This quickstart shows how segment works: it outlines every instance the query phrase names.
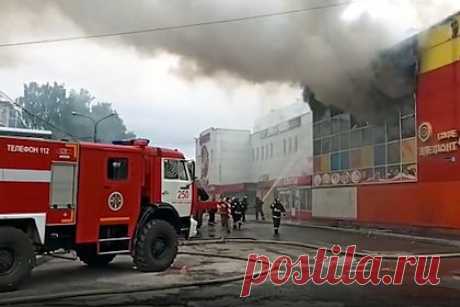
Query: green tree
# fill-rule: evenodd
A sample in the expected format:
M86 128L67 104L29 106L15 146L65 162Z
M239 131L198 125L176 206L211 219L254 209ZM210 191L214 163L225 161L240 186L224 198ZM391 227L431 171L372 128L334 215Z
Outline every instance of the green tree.
M93 122L86 118L71 114L75 112L90 117L96 120L113 113L117 114L100 124L97 134L98 141L105 142L110 142L116 139L132 138L136 136L133 133L128 131L122 120L113 107L111 103L103 102L96 102L95 98L89 91L84 89L68 91L63 84L53 83L52 85L48 83L41 85L35 82L24 85L24 95L17 100L24 110L23 114L24 122L27 128L40 129L47 129L52 131L54 137L59 139L72 137L76 139L88 141L93 140Z

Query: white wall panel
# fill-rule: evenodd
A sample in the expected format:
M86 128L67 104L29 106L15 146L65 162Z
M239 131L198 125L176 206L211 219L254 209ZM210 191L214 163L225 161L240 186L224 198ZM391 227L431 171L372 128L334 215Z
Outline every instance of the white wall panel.
M317 189L313 190L312 200L313 202L313 212L312 210L313 217L323 218L352 219L357 219L357 187L344 187L342 188L331 188Z

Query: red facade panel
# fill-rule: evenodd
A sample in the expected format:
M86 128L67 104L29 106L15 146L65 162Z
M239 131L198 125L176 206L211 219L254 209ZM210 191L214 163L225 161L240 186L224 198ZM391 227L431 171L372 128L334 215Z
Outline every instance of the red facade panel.
M417 97L417 120L418 126L424 123L428 123L432 126L433 134L431 138L425 142L419 141L419 148L437 144L436 134L442 132L452 130L459 130L460 126L460 111L459 80L458 75L460 71L459 61L455 63L421 75L419 75ZM455 152L425 156L419 156L419 161L418 165L420 182L428 182L435 181L440 182L458 180L460 179L460 151L453 151ZM453 156L456 160L451 160Z
M460 192L460 181L453 181L449 182L413 183L368 186L358 187L358 221L364 223L433 227L446 228L460 228Z

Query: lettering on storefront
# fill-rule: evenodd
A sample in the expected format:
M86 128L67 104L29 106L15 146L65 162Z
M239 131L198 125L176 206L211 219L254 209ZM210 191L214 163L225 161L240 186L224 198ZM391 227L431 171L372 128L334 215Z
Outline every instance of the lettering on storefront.
M437 144L419 147L419 156L430 156L440 154L456 152L458 150L460 143L459 134L458 130L452 129L453 130L444 131L437 133L436 136L435 141L440 142ZM419 128L419 136L420 140L424 143L428 141L432 136L432 132L430 123L423 123Z
M451 130L449 131L441 132L437 134L437 139L438 141L442 141L452 139L458 139L459 135L457 130Z
M458 141L454 141L456 142L453 142L438 144L431 146L425 146L420 148L420 156L427 156L440 154L445 153L449 153L454 152L458 150Z

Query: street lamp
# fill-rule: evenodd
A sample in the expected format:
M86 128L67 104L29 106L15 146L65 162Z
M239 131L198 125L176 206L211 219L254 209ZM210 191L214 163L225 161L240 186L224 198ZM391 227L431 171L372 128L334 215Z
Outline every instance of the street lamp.
M97 143L97 130L100 123L107 119L117 115L116 113L112 113L97 120L96 120L90 116L80 113L76 112L72 112L72 116L78 116L83 117L89 120L93 123L93 139L94 143Z

